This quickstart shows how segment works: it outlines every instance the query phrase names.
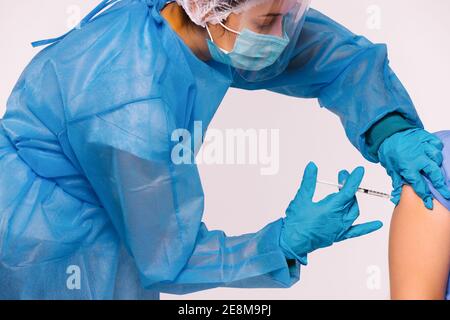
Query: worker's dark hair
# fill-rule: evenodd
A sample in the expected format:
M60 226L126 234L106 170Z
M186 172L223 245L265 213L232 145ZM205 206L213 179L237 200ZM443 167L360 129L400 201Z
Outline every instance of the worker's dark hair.
M191 21L189 17L185 11L184 8L180 7L182 6L177 4L182 10L181 9L182 15L182 19L183 24L184 24L188 25Z

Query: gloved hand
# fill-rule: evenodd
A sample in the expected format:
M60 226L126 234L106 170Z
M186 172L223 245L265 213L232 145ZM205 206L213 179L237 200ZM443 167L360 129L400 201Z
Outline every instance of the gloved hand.
M364 168L358 167L351 175L346 171L340 171L339 176L339 182L344 187L337 193L331 194L324 199L316 203L312 200L315 192L317 177L317 168L314 163L310 163L305 170L301 186L294 199L290 204L287 210L280 238L280 244L287 258L299 260L303 264L307 264L306 255L317 249L330 246L335 242L365 235L380 229L383 225L380 220L353 226L354 221L359 217L359 209L357 200L355 195L364 175Z
M443 172L441 168L443 161L442 149L443 151L443 143L435 136L422 129L412 129L397 133L386 139L381 145L379 149L378 154L382 166L386 169L388 174L392 179L393 190L392 195L392 202L397 205L399 203L403 185L407 184L411 185L419 197L424 201L425 205L429 210L433 209L433 198L429 187L424 177L428 178L437 191L441 193L444 198L450 199L450 191L447 186Z

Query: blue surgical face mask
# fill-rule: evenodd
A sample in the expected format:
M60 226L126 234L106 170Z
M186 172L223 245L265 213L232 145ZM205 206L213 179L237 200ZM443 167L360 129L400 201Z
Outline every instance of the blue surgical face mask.
M241 33L233 30L221 23L220 24L226 29L234 33L238 34L233 50L229 52L217 46L213 41L212 35L207 28L211 40L207 40L209 50L211 55L214 60L234 67L239 69L251 71L259 71L274 64L281 55L289 43L289 38L284 30L284 38L281 37L256 33L245 28Z

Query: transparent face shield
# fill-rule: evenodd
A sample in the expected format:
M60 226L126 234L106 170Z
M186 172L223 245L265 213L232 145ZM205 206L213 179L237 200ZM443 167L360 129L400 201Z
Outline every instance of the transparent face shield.
M244 33L250 33L268 36L271 38L288 39L288 43L275 59L271 50L266 51L272 53L270 57L264 57L265 50L260 50L262 55L257 59L270 59L270 65L261 70L247 70L234 67L236 71L244 79L252 82L266 80L276 76L285 70L289 62L304 23L307 11L309 7L311 0L250 0L235 10L227 17L226 21L217 21L226 31L238 34L237 38ZM240 50L236 46L237 40L235 44L235 49ZM258 47L258 43L254 46Z

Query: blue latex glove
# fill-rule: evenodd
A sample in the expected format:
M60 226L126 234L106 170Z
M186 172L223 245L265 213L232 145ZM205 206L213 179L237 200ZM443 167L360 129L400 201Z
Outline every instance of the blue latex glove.
M316 203L312 200L315 192L317 177L317 166L311 162L306 168L300 189L286 211L286 216L282 230L280 244L284 251L287 258L298 259L301 263L306 264L306 255L317 249L330 246L335 242L365 235L380 229L383 224L379 220L358 225L353 225L359 214L359 206L355 195L364 175L364 168L358 167L351 175L346 171L340 171L339 176L339 183L345 186L337 193L331 194L324 199Z
M392 202L397 205L399 203L403 185L407 184L411 185L417 194L423 201L425 205L429 210L433 209L433 197L425 178L428 178L437 191L446 199L450 199L450 191L446 184L444 175L441 169L443 158L442 152L443 148L443 144L440 139L433 135L422 129L412 129L397 133L386 139L381 145L378 154L382 166L386 168L387 172L392 179L393 190L392 195Z

